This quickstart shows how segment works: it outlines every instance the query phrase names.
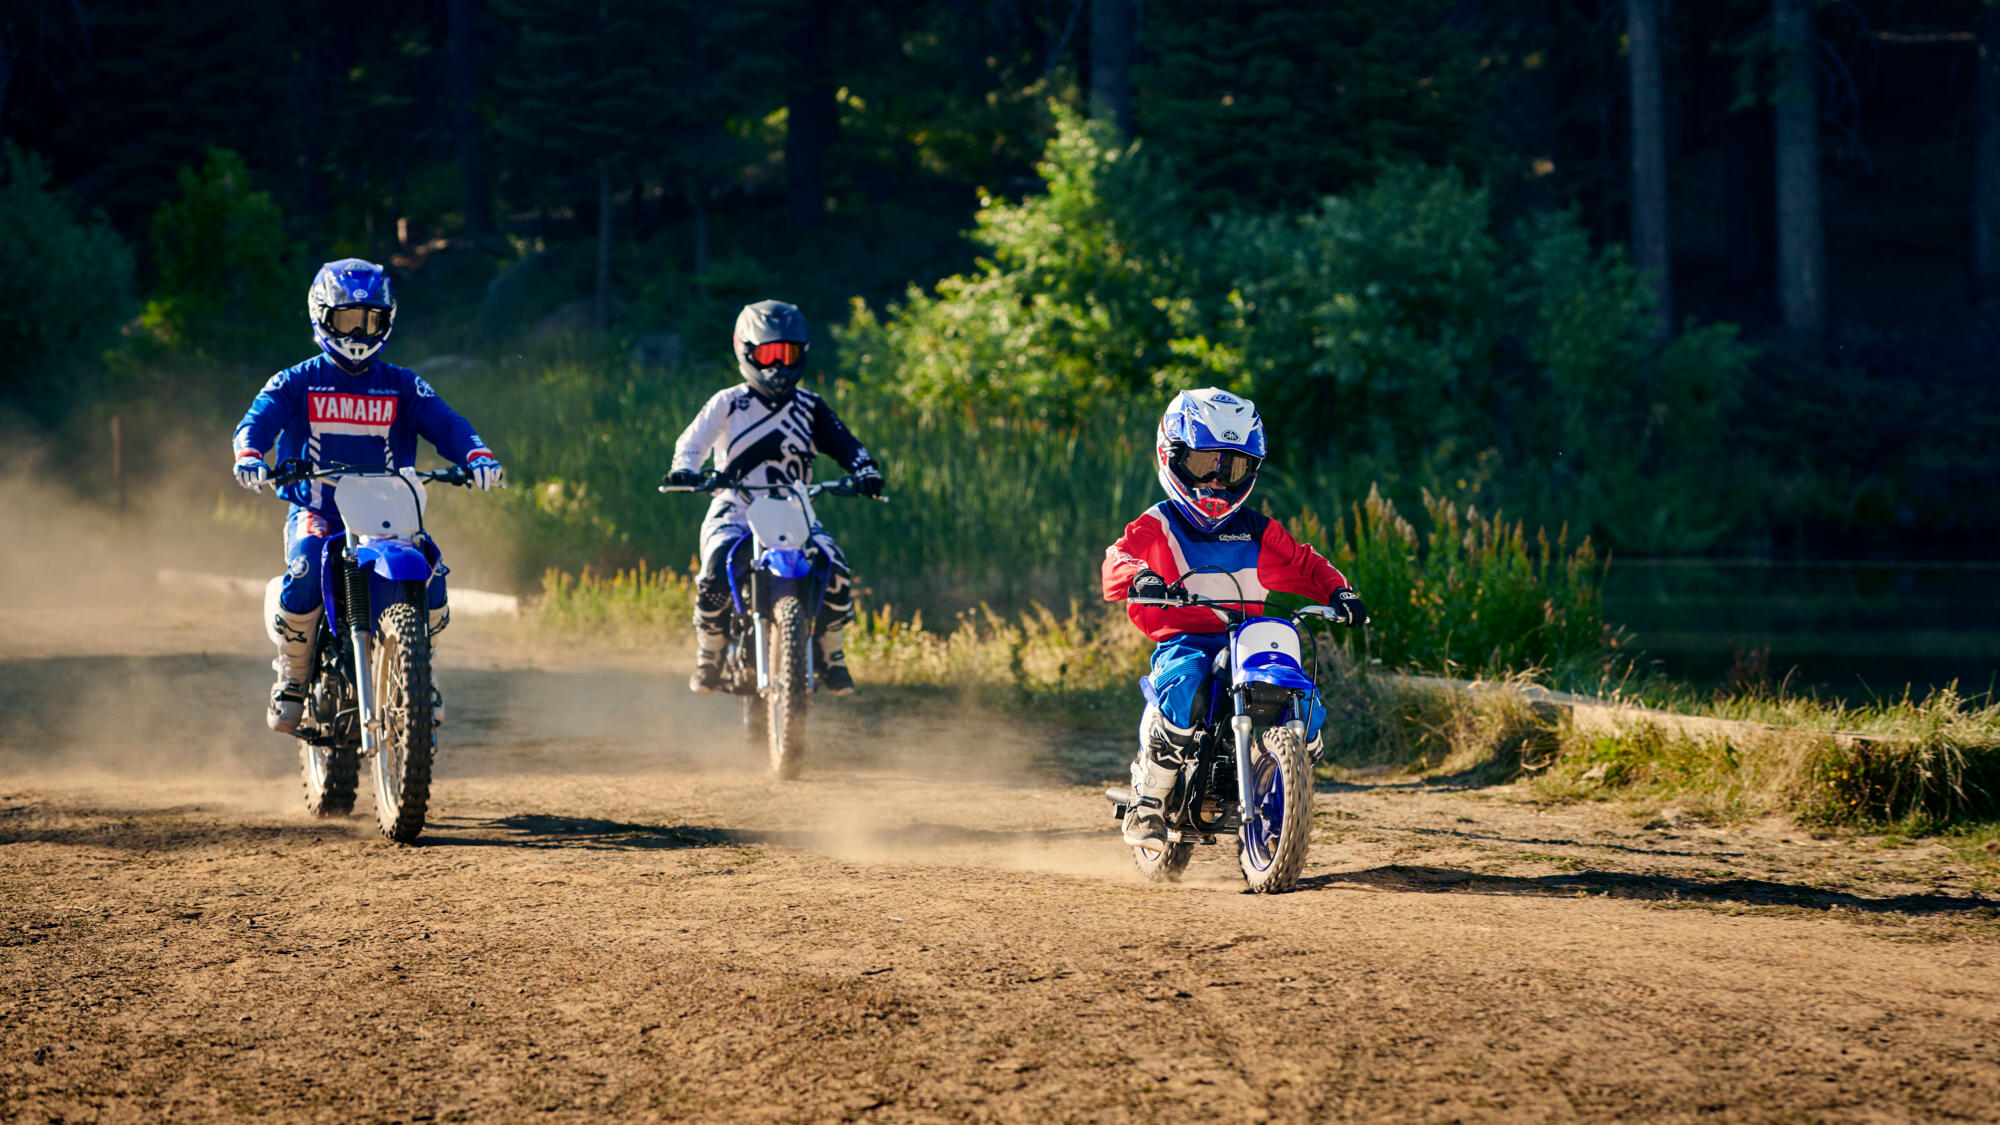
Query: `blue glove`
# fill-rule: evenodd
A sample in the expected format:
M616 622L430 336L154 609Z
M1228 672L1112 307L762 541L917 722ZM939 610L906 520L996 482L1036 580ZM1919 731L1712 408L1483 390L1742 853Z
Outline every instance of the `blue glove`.
M246 450L239 454L234 467L234 474L238 484L252 492L260 492L268 481L269 470L261 454L250 450Z
M504 487L503 472L501 464L493 454L484 450L479 450L470 455L465 466L473 475L472 483L482 490L486 490Z

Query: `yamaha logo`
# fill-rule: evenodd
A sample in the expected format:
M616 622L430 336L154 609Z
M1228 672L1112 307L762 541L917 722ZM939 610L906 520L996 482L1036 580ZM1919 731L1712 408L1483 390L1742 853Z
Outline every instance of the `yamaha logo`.
M356 299L365 299L367 295L366 289L356 289L352 291L352 296Z
M1224 431L1221 436L1226 441L1235 442L1240 440L1239 434L1234 431Z

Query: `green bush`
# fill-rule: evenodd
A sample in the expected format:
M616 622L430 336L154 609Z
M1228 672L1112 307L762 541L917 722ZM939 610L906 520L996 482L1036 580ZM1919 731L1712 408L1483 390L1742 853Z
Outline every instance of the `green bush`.
M269 193L253 189L243 158L228 149L211 148L200 171L183 167L178 175L181 197L162 204L151 222L151 241L159 283L145 305L144 323L168 347L217 359L267 361L274 351L296 350L303 313L302 253L286 236L283 215Z
M1609 639L1600 609L1601 566L1588 539L1572 548L1564 531L1553 538L1542 528L1530 539L1524 525L1424 494L1429 531L1423 535L1373 488L1365 502L1354 505L1349 517L1328 528L1309 510L1295 524L1302 537L1326 543L1329 555L1365 600L1377 625L1368 636L1368 655L1390 667L1436 673L1499 676L1531 670L1573 677L1603 663Z
M0 381L0 403L19 409L43 424L56 422L103 387L99 353L116 342L118 327L129 314L133 299L133 257L128 247L102 218L83 215L65 194L51 187L46 164L9 143L0 152L0 282L0 355L6 356L7 378Z
M1455 173L1402 165L1303 214L1232 214L1200 227L1188 217L1173 170L1102 128L1062 114L1039 170L1047 191L1015 203L989 203L973 236L990 251L974 273L940 280L934 295L915 290L881 317L859 304L842 336L844 370L862 383L897 388L924 409L1017 407L1069 422L1132 395L1215 383L1256 398L1273 432L1275 473L1352 499L1374 480L1396 491L1475 497L1645 551L1703 549L1741 517L1745 499L1713 484L1727 453L1719 439L1749 355L1730 326L1690 326L1665 348L1652 340L1652 298L1618 249L1596 250L1572 213L1548 213L1498 232L1488 195Z

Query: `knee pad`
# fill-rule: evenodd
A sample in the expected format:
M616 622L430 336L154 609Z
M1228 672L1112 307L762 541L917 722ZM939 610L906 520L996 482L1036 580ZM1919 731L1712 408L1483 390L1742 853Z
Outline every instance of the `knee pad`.
M854 621L853 584L851 574L843 569L834 569L831 574L817 614L816 630L823 633L829 630L843 628Z

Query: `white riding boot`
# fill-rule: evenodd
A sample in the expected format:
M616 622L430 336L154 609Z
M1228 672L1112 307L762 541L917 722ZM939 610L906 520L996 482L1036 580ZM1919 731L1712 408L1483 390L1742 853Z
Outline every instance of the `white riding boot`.
M322 610L316 607L306 614L294 614L285 609L276 597L278 583L275 579L267 592L266 603L267 634L279 650L272 664L277 679L270 693L267 726L275 732L291 734L296 733L302 719L306 685L311 673L314 640Z
M434 727L442 724L444 720L444 702L436 680L435 640L448 625L450 621L450 612L448 602L445 606L428 611L428 631L433 647L432 674L432 722Z
M844 648L845 625L826 628L817 639L817 651L819 658L817 673L820 685L836 696L853 694L854 684L846 663Z
M1141 723L1139 752L1131 766L1130 774L1134 803L1128 810L1123 827L1123 839L1126 844L1152 851L1162 851L1168 845L1164 807L1178 775L1180 752L1192 745L1192 731L1170 726L1156 707L1148 706ZM1146 807L1141 798L1149 798L1159 803L1159 807Z

